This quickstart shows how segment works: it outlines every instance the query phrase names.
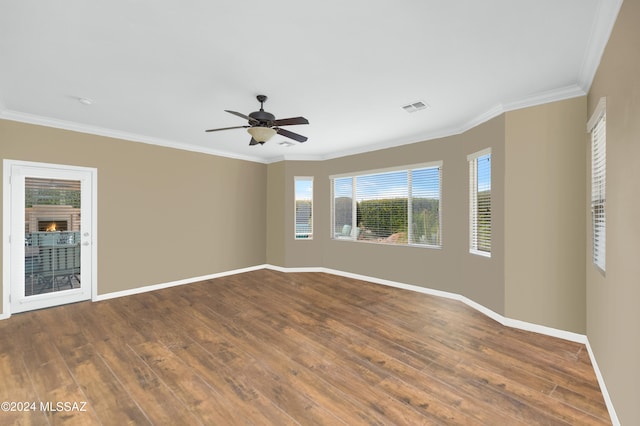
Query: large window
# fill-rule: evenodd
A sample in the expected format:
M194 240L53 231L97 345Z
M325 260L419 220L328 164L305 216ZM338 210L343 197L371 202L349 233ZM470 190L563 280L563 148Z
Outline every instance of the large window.
M313 235L313 177L294 177L295 187L295 239L311 239Z
M490 256L491 252L491 216L491 150L487 149L468 156L469 167L470 223L470 253L486 256Z
M599 102L593 115L588 124L588 130L591 134L591 205L592 227L592 255L593 263L604 272L605 267L606 217L605 213L606 199L606 101L603 97Z
M441 194L441 162L437 162L396 169L388 169L380 171L336 176L331 176L332 196L332 238L343 239L391 244L415 245L437 247L441 246L440 206Z

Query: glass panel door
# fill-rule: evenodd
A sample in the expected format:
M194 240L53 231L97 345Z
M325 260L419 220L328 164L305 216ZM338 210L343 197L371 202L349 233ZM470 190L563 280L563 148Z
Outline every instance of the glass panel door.
M95 169L35 163L12 162L10 180L11 190L10 283L10 304L12 313L37 309L91 299L95 254L93 217Z
M81 271L80 229L81 207L81 182L76 180L48 179L25 177L25 250L24 254L25 270L25 296L68 290L80 287Z

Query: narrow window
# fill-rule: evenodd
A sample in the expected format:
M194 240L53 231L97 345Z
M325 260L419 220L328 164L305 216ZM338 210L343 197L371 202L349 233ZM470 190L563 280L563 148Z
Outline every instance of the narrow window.
M491 150L487 149L468 156L469 167L470 197L470 253L491 257L491 240L492 235L491 228L492 224L491 207Z
M595 265L604 272L605 270L606 217L605 213L606 201L606 98L601 98L593 115L588 124L588 130L591 134L591 206L592 228L592 258Z
M311 239L313 235L313 177L294 177L295 185L295 239Z

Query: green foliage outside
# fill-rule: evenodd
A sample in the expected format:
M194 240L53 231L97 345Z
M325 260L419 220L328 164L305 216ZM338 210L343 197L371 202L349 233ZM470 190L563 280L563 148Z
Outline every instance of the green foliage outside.
M478 236L477 247L478 251L491 252L491 204L490 191L483 191L477 193L477 203L478 207L477 212L477 234Z
M440 245L440 223L439 200L423 198L413 198L412 227L412 231L413 239L412 243L421 244Z
M365 200L357 203L357 223L360 230L360 239L380 240L385 239L395 234L396 238L391 242L399 244L408 244L408 198L394 198L393 199L371 200ZM421 244L436 245L440 244L440 233L439 224L440 220L439 205L439 200L426 198L412 198L412 244ZM352 219L352 199L347 197L339 197L334 200L334 214L335 232L339 233L345 224L351 225Z
M67 205L76 208L80 208L80 204L81 196L80 191L76 190L62 189L57 189L27 188L25 191L25 208L33 207L35 205Z
M296 235L295 238L301 239L306 238L310 238L312 231L312 202L309 200L296 200L295 221L295 231Z
M385 238L396 233L407 233L407 199L395 198L394 199L372 200L366 200L362 201L357 204L357 220L358 226L370 230L379 238Z

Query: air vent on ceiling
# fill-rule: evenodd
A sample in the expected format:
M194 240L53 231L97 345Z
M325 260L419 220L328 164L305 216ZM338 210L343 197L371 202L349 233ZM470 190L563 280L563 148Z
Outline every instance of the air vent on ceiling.
M421 101L417 101L417 102L403 106L402 108L406 111L410 113L416 112L416 111L428 108L430 106L424 102Z

